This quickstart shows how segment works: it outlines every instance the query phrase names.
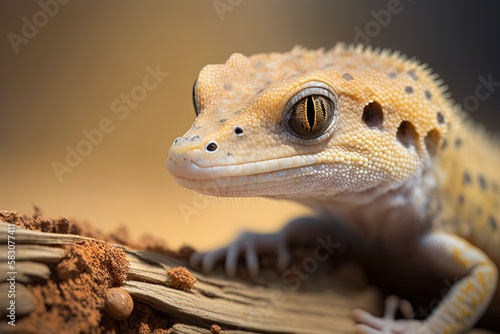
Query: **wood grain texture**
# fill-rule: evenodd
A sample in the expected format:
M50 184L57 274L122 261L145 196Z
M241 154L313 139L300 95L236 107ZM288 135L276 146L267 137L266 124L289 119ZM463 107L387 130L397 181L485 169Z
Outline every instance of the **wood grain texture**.
M233 333L352 333L355 325L349 313L356 306L375 311L380 300L374 289L368 288L352 293L345 294L334 291L301 292L295 291L282 282L252 282L244 280L230 279L215 275L205 275L195 271L190 272L198 279L190 291L172 288L166 270L186 264L183 261L154 252L132 249L122 246L116 246L124 249L130 265L127 279L122 287L130 293L134 300L145 304L171 319L175 319L175 324L172 328L173 333L210 333L210 326L217 323L226 334ZM23 277L22 284L27 286L48 279L55 265L64 255L63 245L79 243L89 239L75 235L64 235L25 230L16 226L16 236L17 250L20 258L17 267L18 275ZM0 269L5 272L6 260L5 256L6 224L0 222L0 247L2 251ZM7 326L3 320L0 324L0 331L8 334L16 328ZM26 304L22 307L28 311L34 307L30 298L24 298Z

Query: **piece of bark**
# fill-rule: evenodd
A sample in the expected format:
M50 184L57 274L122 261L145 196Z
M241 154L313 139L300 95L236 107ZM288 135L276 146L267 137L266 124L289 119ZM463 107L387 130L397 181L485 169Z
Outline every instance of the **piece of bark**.
M125 246L109 245L110 249L123 249L128 263L128 275L122 287L131 294L138 308L146 306L153 310L152 316L168 318L173 333L210 333L211 324L219 325L225 333L353 333L354 323L350 315L353 307L362 307L372 312L376 311L380 301L378 293L373 289L369 288L341 293L331 290L319 292L296 291L288 284L279 280L255 283L249 281L226 278L222 276L201 274L195 271L191 271L197 280L191 290L187 291L173 288L166 271L172 268L186 265L184 261L150 251L131 249ZM107 243L80 236L26 230L16 226L16 250L23 261L29 261L36 264L30 272L26 271L25 276L33 279L26 281L40 288L40 278L57 277L58 273L55 264L75 247L94 247ZM106 318L104 314L104 304L100 299L91 305L96 305L102 314L96 321L93 317L85 328L94 332L105 332L121 324L110 322L102 325ZM46 284L54 285L78 282L81 273L71 271L59 277L63 282L54 282L49 279ZM0 322L0 332L9 333L22 329L22 325L31 315L19 319L15 327L7 326L4 320ZM5 244L6 223L0 223L0 244ZM115 260L113 253L108 251L105 261L112 267ZM65 324L61 323L47 332L57 332L64 333ZM63 294L50 304L66 302ZM47 312L47 321L61 318ZM87 298L101 298L99 293L89 293ZM80 265L85 266L85 261L92 261L90 257L82 257ZM85 307L80 305L78 309L85 313ZM51 270L53 275L47 275L46 268ZM70 318L66 315L62 319L69 322ZM38 316L40 321L44 321L43 314ZM100 321L102 326L91 327ZM41 304L49 301L37 299ZM135 310L130 319L137 319L134 314ZM30 332L30 328L26 327L26 332ZM36 289L32 292L39 295Z

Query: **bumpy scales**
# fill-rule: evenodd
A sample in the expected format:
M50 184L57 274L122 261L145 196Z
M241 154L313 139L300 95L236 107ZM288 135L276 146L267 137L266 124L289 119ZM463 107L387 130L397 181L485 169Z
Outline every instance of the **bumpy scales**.
M290 238L316 237L321 229L326 229L342 243L361 238L423 274L459 279L433 313L423 321L376 318L361 310L355 312L359 333L390 333L397 330L412 333L460 333L472 327L491 303L498 304L500 299L495 296L500 256L500 146L480 129L465 118L450 99L440 81L424 64L389 51L340 44L331 50L308 50L298 47L287 53L260 54L249 57L234 53L225 64L204 66L193 88L193 96L198 116L190 130L171 146L167 166L179 184L202 193L217 196L261 196L290 199L312 207L318 211L318 216L295 220L278 233L267 235L247 233L229 246L213 252L194 254L190 262L208 272L224 257L227 274L235 274L239 253L244 253L250 274L257 275L259 270L258 254L272 249L277 253L279 265L282 269L290 258L285 245ZM389 300L386 312L393 314L399 302ZM343 233L345 225L350 230L350 234Z

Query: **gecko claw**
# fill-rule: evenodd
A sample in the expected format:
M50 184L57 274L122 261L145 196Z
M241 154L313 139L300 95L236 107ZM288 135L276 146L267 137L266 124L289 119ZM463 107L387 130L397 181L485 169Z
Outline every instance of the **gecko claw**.
M243 254L249 276L253 279L257 278L260 272L260 266L259 255L266 254L276 254L277 258L276 263L277 270L284 271L291 261L291 256L287 247L284 233L265 234L249 232L244 232L237 239L227 246L206 252L195 252L189 260L189 265L194 268L201 268L202 272L207 273L212 272L216 264L224 261L225 272L227 276L232 277L236 275L238 268L238 260Z

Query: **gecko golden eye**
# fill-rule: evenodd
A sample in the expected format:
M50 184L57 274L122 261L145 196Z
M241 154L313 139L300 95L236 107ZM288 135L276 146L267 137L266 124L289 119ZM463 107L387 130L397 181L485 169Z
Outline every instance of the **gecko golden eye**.
M334 112L334 102L326 96L313 94L303 97L293 105L288 122L290 129L299 137L305 139L313 139L323 135L331 123Z

